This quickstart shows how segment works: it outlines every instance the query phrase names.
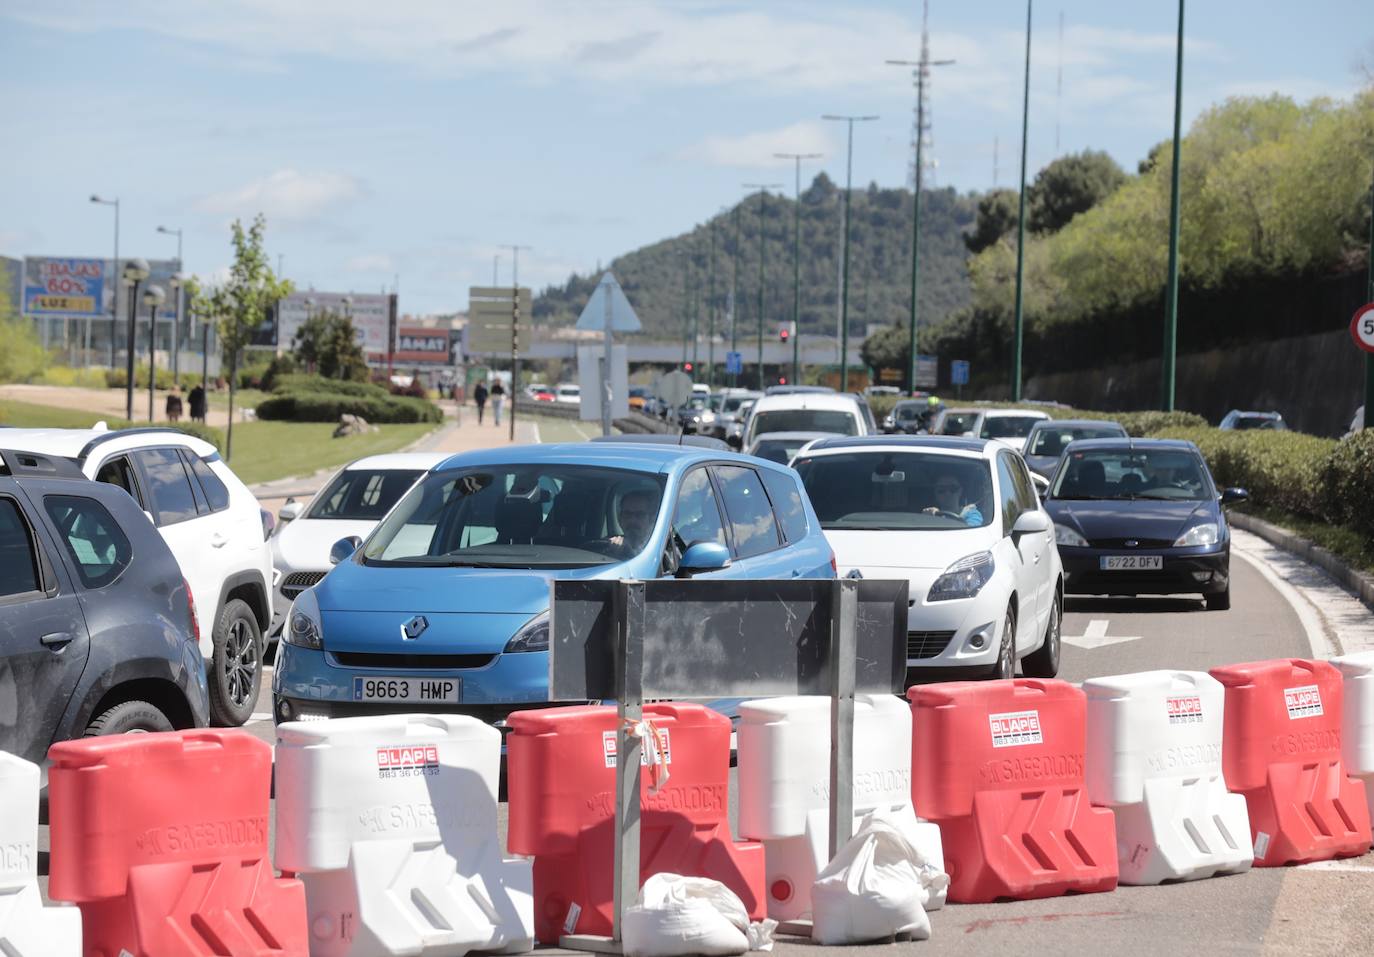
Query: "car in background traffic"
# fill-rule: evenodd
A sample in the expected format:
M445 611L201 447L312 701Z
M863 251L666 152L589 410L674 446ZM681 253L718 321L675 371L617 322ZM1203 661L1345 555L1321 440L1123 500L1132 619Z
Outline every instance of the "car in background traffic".
M884 418L882 424L882 431L887 434L917 434L927 430L930 422L936 410L927 399L909 399L898 402Z
M580 385L576 384L564 383L557 386L554 393L554 402L561 404L580 405L581 400Z
M551 396L553 393L552 387L542 382L534 382L526 386L524 390L526 396L531 399L538 399L541 393L546 393Z
M710 407L710 394L699 392L694 390L685 403L677 412L678 424L681 431L688 434L704 433L714 422L714 413Z
M953 435L996 440L1020 451L1029 432L1036 422L1050 418L1044 411L1024 409L963 408L943 409L931 424L930 434Z
M261 508L253 494L223 462L213 444L166 426L115 430L95 429L6 429L2 439L7 445L74 461L86 477L123 488L154 523L178 562L194 596L201 653L207 663L212 723L236 727L249 719L257 698L266 633L272 617L272 551L266 543L274 524L273 516Z
M899 396L903 393L900 388L894 386L878 385L871 385L864 388L862 394L866 397L871 398L877 396Z
M717 579L834 578L833 554L794 471L718 449L628 442L589 443L506 447L456 455L420 479L360 546L348 538L336 544L337 565L322 582L300 594L292 606L273 674L274 714L278 721L427 710L462 713L500 724L510 712L548 703L550 580L694 577Z
M907 663L910 672L938 672L943 678L1014 677L1017 660L1028 677L1054 678L1059 668L1063 578L1049 515L1040 505L1021 455L992 440L944 437L874 436L863 438L829 438L815 442L793 460L836 556L838 575L862 578L909 580Z
M193 595L170 548L130 496L107 484L90 481L76 465L63 457L8 450L0 452L0 749L42 766L51 743L86 736L205 727L210 709L205 663L200 652Z
M759 438L746 450L746 454L785 465L789 465L799 452L810 444L821 439L832 438L835 434L823 432L779 432L777 433L766 433Z
M745 426L742 441L745 448L749 447L762 435L774 432L825 432L838 435L857 436L869 435L877 431L867 404L857 395L833 393L800 392L766 395L756 400Z
M1046 419L1038 421L1032 426L1022 450L1024 459L1031 471L1046 479L1051 478L1055 469L1059 463L1064 449L1070 442L1095 438L1127 438L1127 433L1124 427L1114 421L1102 420L1061 420Z
M1273 411L1268 412L1254 411L1231 410L1221 421L1218 428L1222 430L1263 430L1286 431L1287 427L1280 413Z
M733 420L726 429L725 440L730 447L738 451L742 448L743 435L748 419L757 400L756 398L749 398L741 403Z
M746 408L752 408L752 404L762 396L761 392L744 389L728 389L720 394L719 405L710 428L705 431L714 438L726 439L734 426L743 423Z
M339 470L307 503L290 500L278 511L279 527L270 540L274 572L273 619L267 639L274 644L279 638L291 603L306 589L321 581L332 567L328 557L335 541L352 536L364 538L425 472L452 456L448 453L415 453L385 454L358 459Z
M1245 489L1230 488L1218 493L1203 456L1192 442L1158 439L1090 439L1068 445L1044 503L1054 521L1056 539L1065 570L1065 591L1072 594L1111 595L1146 595L1202 593L1209 611L1230 608L1229 565L1230 533L1224 507L1247 500Z

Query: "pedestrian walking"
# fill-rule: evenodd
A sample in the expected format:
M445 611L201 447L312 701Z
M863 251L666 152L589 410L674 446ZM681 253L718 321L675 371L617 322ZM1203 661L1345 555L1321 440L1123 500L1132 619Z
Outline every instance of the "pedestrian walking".
M480 425L483 420L484 410L488 395L488 391L484 382L479 382L473 392L473 397L478 413L478 421Z
M204 423L206 419L206 394L203 385L198 384L191 389L188 398L190 419L194 422Z
M502 409L506 393L503 386L499 380L493 384L491 391L491 399L493 407L494 423L498 428L501 424L501 417Z
M172 423L178 423L183 413L183 403L178 386L174 386L166 397L165 408L165 412L167 420Z

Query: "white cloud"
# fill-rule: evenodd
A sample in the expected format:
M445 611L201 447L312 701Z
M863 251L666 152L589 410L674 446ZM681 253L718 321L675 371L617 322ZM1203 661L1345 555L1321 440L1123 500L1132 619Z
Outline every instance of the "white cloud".
M271 223L300 223L316 220L329 211L356 199L362 192L361 184L350 175L334 172L320 172L304 173L288 168L278 170L266 176L237 188L208 195L197 203L197 208L206 213L251 216L261 211Z
M689 162L702 163L713 166L751 169L771 166L792 165L792 160L775 158L774 153L820 153L827 157L833 156L836 146L822 121L804 121L777 129L757 131L736 135L712 134L678 152L674 158Z
M392 257L386 254L374 254L357 255L348 260L345 267L349 272L376 273L385 273L389 274L395 272L395 265Z

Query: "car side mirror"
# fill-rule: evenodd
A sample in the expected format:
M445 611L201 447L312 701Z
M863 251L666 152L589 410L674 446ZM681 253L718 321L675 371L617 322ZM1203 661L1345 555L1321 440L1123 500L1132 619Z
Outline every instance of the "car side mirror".
M1030 475L1032 483L1036 490L1039 496L1043 499L1048 497L1050 485L1049 480L1039 473L1031 472Z
M1233 487L1224 489L1220 498L1220 504L1224 506L1232 505L1242 503L1248 501L1249 497L1247 489Z
M337 565L348 559L361 545L361 539L357 536L349 536L339 540L330 549L330 564Z
M679 563L677 572L680 576L719 570L729 567L731 561L729 551L726 547L714 542L698 542L688 547Z
M303 511L303 503L292 500L290 500L279 509L277 516L281 522L289 522L298 518Z
M1049 531L1051 526L1050 520L1047 514L1040 510L1023 512L1017 519L1012 528L1012 538L1017 541L1023 535L1045 533Z

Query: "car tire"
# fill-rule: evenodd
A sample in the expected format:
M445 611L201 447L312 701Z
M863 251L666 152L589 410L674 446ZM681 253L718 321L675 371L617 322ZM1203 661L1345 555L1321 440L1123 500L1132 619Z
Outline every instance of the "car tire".
M1015 677L1016 664L1015 653L1015 635L1016 621L1015 612L1012 607L1008 606L1003 626L997 661L993 665L990 670L989 677L994 680L1008 680Z
M85 738L119 734L138 733L169 732L173 730L173 725L160 709L145 701L136 700L124 702L107 710L90 722L84 733Z
M253 610L241 599L233 599L226 603L215 624L213 635L213 655L207 666L211 724L223 727L236 727L245 723L251 715L256 702L262 666L263 651L262 636Z
M1215 593L1209 593L1204 595L1207 611L1220 611L1229 610L1231 605L1230 597L1229 582L1227 588L1223 591Z
M1027 677L1050 679L1057 676L1060 665L1062 618L1062 599L1056 594L1053 608L1042 645L1038 650L1022 659L1022 672Z

